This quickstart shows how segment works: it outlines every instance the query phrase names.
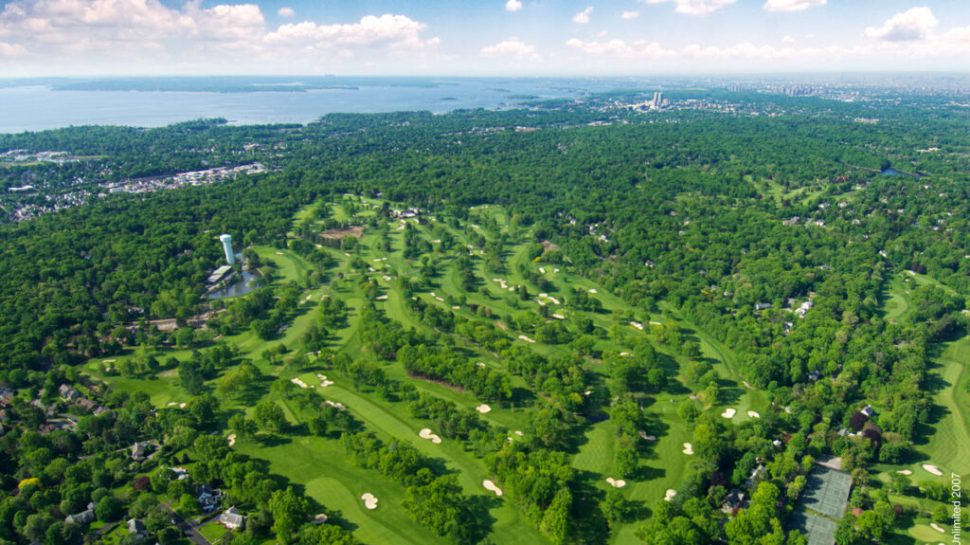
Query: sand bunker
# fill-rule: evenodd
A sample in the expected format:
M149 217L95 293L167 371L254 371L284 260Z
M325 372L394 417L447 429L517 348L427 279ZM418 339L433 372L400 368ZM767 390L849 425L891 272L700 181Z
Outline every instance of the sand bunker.
M545 274L546 272L545 268L543 267L539 267L539 270L541 274Z
M760 418L760 414L757 412L752 410L748 410L746 415L752 418Z
M622 488L626 486L626 482L621 479L614 479L610 477L606 479L608 484L615 488Z
M231 447L235 445L236 439L237 438L236 434L231 434L227 436L228 447L229 446Z
M913 472L910 470L907 469L903 470L899 470L895 472L898 474L908 476L912 475Z
M533 345L536 341L524 335L520 335L519 334L518 339L528 343L533 343Z
M376 297L376 300L381 301L387 301L388 299L388 295L381 295Z
M324 403L341 411L342 411L346 410L346 406L343 404L339 402L334 402L330 400L325 400Z
M640 430L639 435L643 440L650 442L654 442L658 439L653 435L648 435L645 431L641 431Z
M588 290L588 293L593 294L598 294L597 289L593 288Z
M418 435L423 439L430 440L434 444L441 444L442 440L441 437L433 433L431 429L427 428L424 428L419 431Z
M361 499L364 503L365 507L369 510L373 510L377 509L379 500L372 493L366 493L361 496Z
M630 321L632 322L629 322L629 325L639 330L644 330L644 327L642 323L634 321Z
M943 476L944 474L937 466L930 464L923 464L922 467L924 470L936 476Z
M946 530L938 524L935 522L933 522L929 524L931 528L941 533L946 533Z
M560 313L554 313L550 316L552 316L552 318L559 320L565 320L565 316Z
M728 408L720 415L724 418L729 419L733 418L736 414L736 409L732 408Z
M524 434L521 430L516 430L515 432L514 430L514 435L521 437L525 435Z
M692 444L688 442L683 443L683 448L682 452L687 455L693 455L694 453Z
M172 401L167 403L167 406L176 406L177 404L176 402Z
M187 404L188 403L183 402L181 404L180 402L178 406L181 410L182 409L186 408Z
M484 480L482 484L485 489L492 492L497 496L501 497L503 495L503 491L491 480Z
M325 513L320 513L315 515L312 521L313 524L317 525L326 523L328 521L328 517Z
M487 366L484 362L478 361L480 362L476 362L476 366L480 368L486 368Z
M291 378L291 382L299 387L304 389L308 388L308 386L304 381L297 377Z
M677 495L677 491L673 489L668 489L665 494L664 500L668 502L672 501Z
M492 410L490 406L486 404L482 404L478 406L477 405L476 410L481 414L486 414L490 412Z

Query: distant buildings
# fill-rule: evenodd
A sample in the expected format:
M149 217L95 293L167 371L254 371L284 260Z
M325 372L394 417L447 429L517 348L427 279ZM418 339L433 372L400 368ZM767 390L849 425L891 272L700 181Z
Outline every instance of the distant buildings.
M224 525L227 529L234 530L243 529L245 525L246 517L233 506L228 509L219 516L219 522Z

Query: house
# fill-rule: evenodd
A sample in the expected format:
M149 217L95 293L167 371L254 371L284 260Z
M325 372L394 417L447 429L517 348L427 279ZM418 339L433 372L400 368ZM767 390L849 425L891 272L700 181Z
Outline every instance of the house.
M200 491L197 499L204 513L209 513L217 509L221 501L221 490L214 490L206 485L202 485L199 489Z
M246 517L242 514L233 506L228 509L219 516L219 522L224 525L227 529L231 530L244 529Z
M15 391L5 386L0 388L0 406L7 406L11 401L15 395Z
M127 528L129 536L133 536L136 540L140 540L145 537L146 533L144 524L139 520L135 518L127 520Z
M131 447L131 457L133 460L140 461L144 460L147 455L148 442L135 442Z
M59 386L58 390L60 397L66 401L72 401L80 397L82 395L71 386L66 384L63 384Z
M175 475L175 480L183 480L189 478L188 471L183 467L170 467L170 469Z
M83 409L88 412L94 412L99 406L97 402L88 398L82 397L77 400L75 404L79 407Z
M771 303L756 303L754 307L756 311L760 311L769 309L773 306L772 305Z
M68 515L65 519L65 523L70 524L85 525L95 520L94 503L90 501L85 510L75 514Z
M870 405L866 405L860 412L868 418L872 418L874 414L874 410L872 406Z
M756 486L762 481L766 479L768 475L768 472L765 466L759 463L757 467L753 470L749 478L747 483L750 488L754 488Z
M745 493L737 489L733 489L725 498L721 507L721 511L731 516L735 516L739 510L745 507L747 498Z

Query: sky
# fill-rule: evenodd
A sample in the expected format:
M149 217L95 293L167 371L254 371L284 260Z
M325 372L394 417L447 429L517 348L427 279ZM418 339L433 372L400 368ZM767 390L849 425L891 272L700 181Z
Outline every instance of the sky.
M673 74L898 71L970 71L970 0L327 0L271 0L240 2L221 0L0 0L0 78L34 76L267 74L272 75L593 76Z

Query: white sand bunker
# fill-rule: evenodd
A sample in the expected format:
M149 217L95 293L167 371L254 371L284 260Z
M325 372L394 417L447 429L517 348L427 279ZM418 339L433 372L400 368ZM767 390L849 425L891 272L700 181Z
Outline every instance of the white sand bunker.
M733 418L736 414L736 409L732 408L728 408L720 415L724 418L729 419Z
M482 484L485 489L492 492L497 496L501 497L503 495L503 491L491 480L484 480Z
M752 410L748 410L746 415L752 418L760 418L760 414L757 412Z
M486 414L492 411L491 407L487 404L482 404L478 406L477 405L476 410L481 414Z
M341 411L342 411L346 410L346 406L343 404L339 402L334 402L330 400L325 400L324 403Z
M178 404L178 406L181 410L182 409L186 408L187 404L188 403L182 402Z
M524 434L521 430L518 430L514 431L514 433L515 435L520 437L524 436Z
M693 455L694 453L692 444L688 442L683 443L683 448L682 452L687 455Z
M299 387L304 389L308 388L308 386L304 381L297 377L291 378L291 382Z
M233 445L234 447L237 438L236 434L231 434L227 436L228 446L232 447Z
M606 480L608 484L615 488L622 488L626 486L626 482L621 479L613 479L612 477L608 477Z
M369 510L373 510L377 509L379 500L372 494L368 492L362 495L361 499L364 503L365 507Z
M944 474L937 466L930 464L923 464L922 467L924 470L936 476L943 476Z
M520 335L519 334L518 339L528 343L533 343L533 345L536 341L524 335Z
M167 403L167 406L176 406L177 404L176 402L172 401Z
M929 524L931 528L941 533L946 533L946 530L938 524L935 522L933 522Z
M478 361L480 362L476 362L476 366L480 368L485 368L486 366L485 362L484 362Z
M647 434L645 431L641 431L640 430L639 435L643 440L650 442L654 442L657 440L656 436Z
M424 428L419 431L418 435L423 439L430 440L434 444L441 444L442 440L441 437L433 433L431 429L427 428Z
M321 381L320 385L323 389L324 388L328 387L334 384L334 381L328 379L327 375L317 374L316 377Z
M588 293L593 294L597 294L597 289L593 288L588 290Z
M376 299L378 301L386 301L388 300L388 296L386 295L379 295L381 296L377 296Z
M672 501L677 495L677 491L673 489L668 489L665 494L664 500L668 502Z
M639 330L644 330L644 327L642 323L636 321L633 321L629 322L629 325Z
M903 470L900 470L896 471L896 473L901 475L908 476L912 475L913 472L911 470L907 469Z
M550 316L552 316L552 318L559 320L565 320L565 316L563 314L559 313L554 313Z

